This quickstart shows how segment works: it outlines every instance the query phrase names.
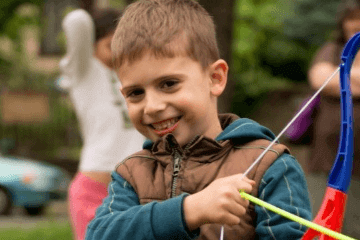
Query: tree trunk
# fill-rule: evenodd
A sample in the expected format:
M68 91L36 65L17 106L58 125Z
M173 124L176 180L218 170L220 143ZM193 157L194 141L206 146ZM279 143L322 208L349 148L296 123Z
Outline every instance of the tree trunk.
M62 15L64 10L68 7L72 7L77 8L79 3L78 0L64 0L60 1L56 0L47 0L43 5L41 20L43 26L42 30L41 45L40 49L41 55L60 55L64 54L60 46L58 45L57 40L58 34L62 31L61 26L61 22L63 17Z
M235 0L223 0L219 1L199 0L199 2L209 13L213 17L216 27L217 35L217 39L220 50L220 55L222 59L226 60L230 67L232 64L232 57L233 21L234 23L233 15L234 17L233 11L235 3ZM231 71L229 73L227 86L223 94L219 99L218 104L219 112L229 112L231 109L231 105L235 87L235 83L233 79ZM133 0L125 0L126 4L129 4L133 2Z
M213 17L216 27L217 39L220 51L220 57L225 60L226 60L230 67L232 64L232 51L233 29L234 16L233 11L235 3L235 0L223 0L219 1L199 0L199 2L209 13ZM234 79L233 81L231 70L229 73L227 86L224 92L220 98L218 104L219 112L230 112L231 108L232 99L234 94L235 84Z

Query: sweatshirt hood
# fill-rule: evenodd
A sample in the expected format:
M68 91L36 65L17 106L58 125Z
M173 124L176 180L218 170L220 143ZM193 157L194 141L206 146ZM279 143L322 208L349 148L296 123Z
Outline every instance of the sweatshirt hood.
M224 130L216 137L215 141L232 140L239 144L248 142L254 140L261 139L265 139L271 141L276 137L269 129L250 119L246 118L239 118L235 115L238 119L234 119L234 115L230 114L232 121L227 125L222 127ZM229 115L225 115L224 117L229 117ZM220 119L222 117L220 114Z
M265 139L271 141L275 139L275 135L267 128L252 120L247 118L240 118L234 114L220 114L219 118L221 125L224 130L214 139L217 141L231 140L237 144L243 144L254 140L261 139ZM148 139L143 143L143 149L152 149L153 142Z

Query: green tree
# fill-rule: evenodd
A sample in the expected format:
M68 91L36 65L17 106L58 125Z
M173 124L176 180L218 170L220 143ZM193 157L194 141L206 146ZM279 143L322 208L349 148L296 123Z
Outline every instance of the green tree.
M284 30L285 35L303 42L312 46L317 47L330 37L332 33L336 26L337 10L341 1L335 0L300 0L293 2L293 15L289 18L285 19Z
M19 43L19 29L25 24L34 23L34 19L24 18L19 16L17 9L22 5L26 3L35 4L33 5L39 6L43 3L41 0L10 0L6 1L0 1L0 36L5 36L11 39L14 44L14 50L18 53L21 49L21 45L15 43ZM10 75L14 72L10 69L13 67L14 59L8 59L7 57L0 55L0 73L2 81L0 83L6 78L7 80Z
M8 50L11 54L10 56L4 56L0 55L0 58L5 64L0 68L2 77L0 80L0 82L9 87L11 85L17 87L25 87L29 85L24 76L29 73L28 68L28 60L24 56L24 45L22 40L23 32L24 27L33 25L40 26L40 13L38 5L22 3L21 5L18 5L16 9L12 12L11 17L7 19L6 23L2 25L2 32L0 32L0 36L10 41L11 42L10 46Z
M28 3L33 4L37 6L41 6L43 2L42 0L7 0L5 1L0 1L0 33L3 33L5 28L11 19L13 19L13 17L16 13L16 11L15 10L21 5L25 3Z
M234 21L234 36L232 49L233 51L233 65L236 82L235 95L232 106L232 111L242 116L248 116L256 109L255 106L261 99L261 97L266 95L269 90L288 87L289 79L297 77L298 79L301 72L298 68L303 67L303 64L299 64L299 61L304 58L304 49L295 42L289 40L283 33L283 27L284 19L291 15L291 2L284 0L237 0L234 12L235 16Z

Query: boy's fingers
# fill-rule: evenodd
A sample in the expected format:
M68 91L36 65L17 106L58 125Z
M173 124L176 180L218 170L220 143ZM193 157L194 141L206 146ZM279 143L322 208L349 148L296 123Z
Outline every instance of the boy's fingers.
M240 205L240 207L247 208L249 205L249 201L245 199L242 197L241 196L239 191L238 193L234 200L235 200L238 205Z
M239 217L243 216L246 212L246 210L249 204L248 200L243 199L240 195L240 199L235 202L230 208L226 210L228 211L234 215Z
M236 225L240 223L240 218L237 216L232 214L228 214L226 218L220 222L223 224L225 224L230 226L232 225Z
M245 176L244 178L243 175L244 174L238 174L231 176L235 178L235 179L239 179L240 181L240 178L242 182L244 182L248 183L253 186L254 184L255 186L255 181L250 179Z
M237 190L239 191L241 190L246 192L249 193L251 192L253 187L250 183L244 182L240 182L238 183L237 184Z
M243 180L244 181L252 185L252 187L255 183L255 181L253 180L251 180L246 177L244 177Z

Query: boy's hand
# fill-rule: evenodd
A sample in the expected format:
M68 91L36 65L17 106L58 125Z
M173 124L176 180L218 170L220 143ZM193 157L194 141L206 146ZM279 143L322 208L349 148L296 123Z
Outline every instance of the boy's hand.
M246 178L240 180L242 174L237 174L235 175L218 179L213 182L207 187L201 191L185 198L183 205L185 220L190 231L194 230L200 227L202 224L215 223L231 225L235 225L240 223L240 217L246 213L249 202L241 197L238 190L243 190L248 193L250 193L255 182Z

